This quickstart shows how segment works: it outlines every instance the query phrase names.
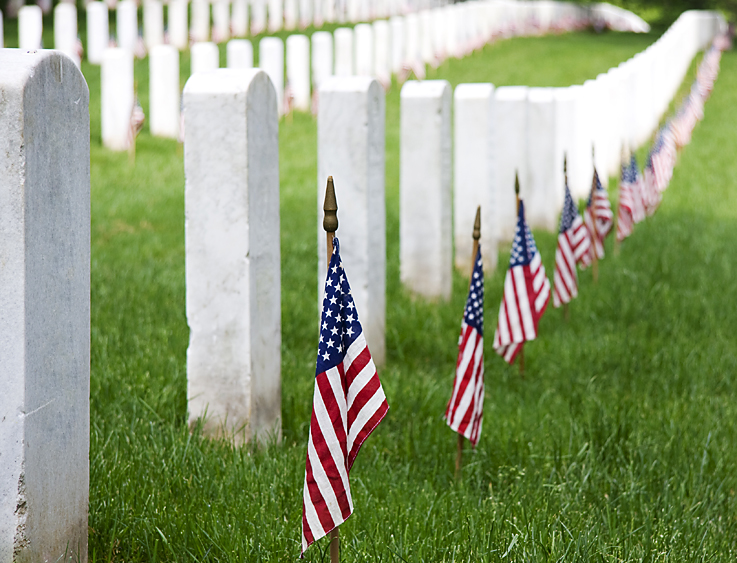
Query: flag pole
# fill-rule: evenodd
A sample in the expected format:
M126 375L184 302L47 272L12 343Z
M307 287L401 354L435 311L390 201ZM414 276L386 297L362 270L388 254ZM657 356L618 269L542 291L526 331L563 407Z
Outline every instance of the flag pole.
M569 321L570 319L569 307L567 302L563 304L563 312L565 321ZM567 186L567 154L568 153L564 152L564 181L566 188ZM574 266L575 269L575 263Z
M520 199L519 195L520 191L520 187L518 173L516 169L515 174L515 184L516 206L516 210L517 216L519 213L520 203ZM520 375L524 380L524 347L522 347L519 354L519 371Z
M596 206L595 201L596 179L597 173L595 165L595 148L592 144L592 161L593 167L592 184L590 194L590 202L591 200L590 212L592 219L592 223L594 232L592 234L592 262L592 275L594 283L598 283L598 257L596 243L599 237L598 232L598 228L596 222ZM600 242L603 246L603 241Z
M338 211L337 201L335 195L333 177L328 176L323 209L324 211L323 227L326 232L327 244L327 259L326 268L329 272L330 263L333 249L333 240L338 227L337 209ZM339 528L336 526L330 533L330 563L339 563L340 559L340 547Z
M469 292L473 282L473 273L475 266L475 259L478 253L479 245L481 223L480 206L477 207L472 236L473 238L472 253L471 272L469 282ZM457 454L455 470L456 479L460 479L461 473L463 447L464 445L464 436L459 431L458 435Z

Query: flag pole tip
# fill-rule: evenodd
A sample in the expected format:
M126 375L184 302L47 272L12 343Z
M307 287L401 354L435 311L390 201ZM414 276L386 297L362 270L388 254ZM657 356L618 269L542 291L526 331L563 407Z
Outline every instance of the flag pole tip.
M515 171L515 193L518 197L520 192L520 187L519 180L518 171Z
M328 175L326 191L323 209L324 209L324 214L323 227L326 232L336 232L338 228L338 223L337 212L338 208L335 194L333 177Z
M481 208L482 207L478 206L476 212L473 231L473 238L476 242L480 239L481 231L480 233L481 227Z

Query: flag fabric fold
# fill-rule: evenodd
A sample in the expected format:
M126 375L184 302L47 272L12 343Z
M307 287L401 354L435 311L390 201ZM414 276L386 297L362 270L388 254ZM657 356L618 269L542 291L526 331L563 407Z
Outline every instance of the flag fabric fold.
M326 535L350 516L354 511L349 482L349 472L364 441L381 421L388 410L388 404L364 336L350 288L340 257L338 239L334 238L332 255L325 286L321 319L313 403L307 453L303 500L302 537L302 553L315 541Z
M479 246L475 259L470 286L466 303L459 341L459 349L452 395L446 408L445 419L450 428L467 438L475 448L478 442L482 426L484 391L483 326L484 298L484 283L481 250Z
M617 228L616 239L619 243L632 234L634 226L635 204L635 198L639 196L635 191L635 181L634 172L632 168L632 158L628 161L622 161L621 168L619 199L617 219Z
M566 182L564 205L561 217L561 223L555 257L553 303L556 308L570 301L577 296L577 264L585 264L589 256L591 244L591 238L588 230L579 214Z
M596 169L594 169L593 183L591 192L584 213L584 221L589 232L592 244L588 258L582 262L582 267L589 265L593 259L593 252L599 260L604 258L604 241L612 229L613 223L613 214L608 197L608 193L601 183Z
M523 201L520 201L515 237L513 243L509 267L505 277L503 298L500 307L498 323L494 338L494 350L511 365L526 341L536 339L539 321L548 303L550 296L550 285L533 237L525 221Z

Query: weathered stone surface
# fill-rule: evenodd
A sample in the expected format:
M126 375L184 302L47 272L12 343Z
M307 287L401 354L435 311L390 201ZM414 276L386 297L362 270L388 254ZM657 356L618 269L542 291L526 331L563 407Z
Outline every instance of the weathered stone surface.
M452 285L451 178L451 87L446 80L410 81L403 86L401 92L400 141L400 280L412 291L430 299L449 299Z
M87 561L88 500L89 496L90 296L90 174L89 95L85 79L71 60L59 52L45 51L31 53L15 49L4 49L0 51L0 89L3 93L0 123L2 149L0 153L0 333L0 499L0 562L30 563L45 561Z
M130 120L134 102L133 54L129 51L119 48L109 48L104 51L101 69L101 125L103 145L112 150L120 151L127 150L130 144Z
M384 91L377 81L368 77L333 77L324 81L321 87L318 120L318 271L318 297L323 293L326 271L326 237L322 225L324 197L327 177L333 175L338 205L339 228L336 234L341 240L341 256L346 268L361 323L373 358L378 366L385 363L386 275L385 160L385 102Z
M309 111L311 99L310 95L311 91L310 78L310 40L306 35L294 34L288 37L286 42L287 54L287 78L293 98L293 108L302 111Z
M149 80L150 92L149 99L150 131L152 135L176 139L179 137L180 115L179 59L179 51L172 45L156 45L149 53L149 64L150 76Z
M494 144L495 140L494 87L491 83L459 84L454 91L454 222L455 266L467 275L471 273L473 239L472 234L477 207L481 205L481 243L485 272L491 272L496 268L498 239L492 206L492 191L496 176Z
M222 69L193 75L184 88L185 141L184 145L185 177L186 305L190 337L187 359L189 418L191 425L205 415L204 431L211 435L225 435L240 443L255 439L265 442L280 435L281 399L280 371L281 367L280 237L277 97L269 77L261 70Z

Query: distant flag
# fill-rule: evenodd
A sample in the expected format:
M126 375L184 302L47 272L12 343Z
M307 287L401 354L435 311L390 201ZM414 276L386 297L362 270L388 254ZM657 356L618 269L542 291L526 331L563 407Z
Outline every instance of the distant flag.
M388 412L388 405L365 339L340 256L338 239L334 238L332 254L325 286L318 351L313 405L307 453L303 500L302 539L302 553L314 542L329 533L348 518L354 510L349 483L349 472L363 443Z
M590 235L581 217L571 196L570 191L566 181L565 190L565 197L555 257L553 304L557 308L563 304L568 303L577 296L577 264L581 263L585 264L590 252L591 240Z
M284 88L283 99L283 111L286 116L292 113L294 106L294 92L291 86L291 83L287 80Z
M635 189L635 180L631 164L631 158L629 162L625 158L621 164L621 170L617 224L616 241L621 242L632 234L634 225Z
M476 256L462 324L459 342L459 349L452 395L446 409L445 418L450 428L470 440L474 447L477 445L482 427L484 390L483 331L484 281L480 246Z
M128 141L130 147L134 144L136 138L142 129L145 121L145 115L141 106L137 98L136 97L132 108L129 122Z
M550 285L533 237L525 221L523 201L519 202L518 218L509 267L505 278L503 299L500 306L499 317L493 347L510 365L522 349L524 342L536 339L539 320L544 312L550 297Z
M639 223L646 218L646 214L645 205L643 200L644 186L644 181L641 173L634 153L632 153L630 157L630 174L629 178L632 183L632 200L633 204L632 211L632 217L635 224Z
M613 223L613 213L609 202L607 190L603 187L599 179L596 169L594 169L594 175L592 183L592 188L584 214L584 220L591 237L592 245L591 253L595 252L598 259L604 258L604 241L612 229Z

